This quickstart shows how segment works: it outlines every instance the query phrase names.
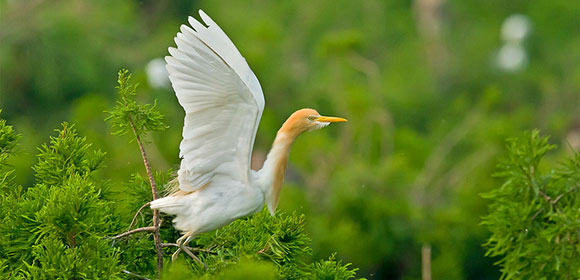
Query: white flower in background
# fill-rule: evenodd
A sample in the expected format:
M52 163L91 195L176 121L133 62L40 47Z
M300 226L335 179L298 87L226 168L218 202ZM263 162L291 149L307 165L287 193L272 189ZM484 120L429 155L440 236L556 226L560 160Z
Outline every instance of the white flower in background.
M521 45L517 44L506 44L502 46L497 54L496 60L496 64L503 70L512 72L520 70L524 68L527 64L528 60L527 55L525 49Z
M527 16L519 14L514 14L506 18L503 23L501 29L501 37L504 42L503 46L497 51L494 60L494 64L500 69L507 72L515 72L524 69L528 63L528 56L523 44L524 39L530 34L532 25L531 21Z
M166 63L164 59L160 58L155 58L149 62L146 66L146 71L148 82L151 88L157 89L162 88L170 88L171 84L169 79L169 75L165 67Z
M521 14L514 14L506 18L503 23L501 29L501 36L505 43L521 43L527 36L531 31L531 23L530 19L526 16Z

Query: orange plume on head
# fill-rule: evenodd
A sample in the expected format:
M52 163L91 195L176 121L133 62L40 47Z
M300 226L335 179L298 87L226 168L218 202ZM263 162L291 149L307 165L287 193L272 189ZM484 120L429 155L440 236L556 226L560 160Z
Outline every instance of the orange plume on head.
M271 166L271 170L273 177L271 195L269 199L268 206L272 214L277 205L285 173L289 155L290 148L297 136L306 131L321 128L327 125L331 122L344 122L346 119L334 117L328 117L322 116L314 109L305 108L295 112L287 119L279 130L277 134L267 161L265 165Z
M317 111L313 109L305 108L306 109L301 109L294 112L284 123L278 132L279 133L283 133L292 138L292 141L296 137L301 133L308 130L309 124L308 117L313 116L321 116Z

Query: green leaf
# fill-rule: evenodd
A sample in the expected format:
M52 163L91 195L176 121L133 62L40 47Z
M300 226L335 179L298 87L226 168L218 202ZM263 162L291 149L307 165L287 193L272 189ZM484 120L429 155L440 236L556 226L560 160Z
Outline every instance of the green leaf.
M169 127L163 121L163 116L156 108L157 104L155 100L153 105L148 104L140 105L133 99L136 95L137 83L131 83L131 79L132 75L125 69L121 69L118 74L118 86L116 87L121 99L117 101L113 111L108 112L109 116L105 120L110 122L113 128L116 129L113 133L119 135L129 133L133 133L139 137L143 137L147 132L154 131L162 131Z
M502 279L576 279L580 277L580 254L577 249L580 239L578 232L580 225L580 213L580 170L578 151L558 169L541 172L539 168L541 159L556 147L548 142L549 137L542 137L537 130L526 134L522 137L508 140L507 154L498 166L497 176L504 179L503 185L481 196L490 200L488 216L483 217L482 224L492 233L484 245L487 249L486 256L501 258L495 263L501 267Z

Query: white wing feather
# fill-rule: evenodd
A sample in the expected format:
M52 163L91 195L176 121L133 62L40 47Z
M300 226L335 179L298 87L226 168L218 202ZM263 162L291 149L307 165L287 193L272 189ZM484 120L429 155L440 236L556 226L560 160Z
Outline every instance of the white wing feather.
M193 29L183 24L175 40L178 48L169 48L170 56L166 56L167 68L172 84L179 102L186 112L183 130L183 139L180 145L181 164L178 174L180 189L186 191L195 191L211 181L217 175L225 175L236 181L248 184L250 160L256 132L264 107L264 97L259 82L245 60L232 42L215 22L200 9L200 15L207 27L189 16L189 22Z

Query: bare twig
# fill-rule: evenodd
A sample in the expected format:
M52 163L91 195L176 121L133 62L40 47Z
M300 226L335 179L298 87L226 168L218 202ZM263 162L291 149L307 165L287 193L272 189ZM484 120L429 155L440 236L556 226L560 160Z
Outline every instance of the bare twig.
M422 257L422 280L430 280L432 279L431 274L431 246L428 244L424 244L422 247L421 253Z
M552 204L553 204L552 201L551 197L546 194L541 190L539 190L539 194L543 196L546 200Z
M144 163L146 171L152 190L153 199L158 199L158 193L156 185L150 166L145 150L140 137L137 132L134 125L132 120L130 118L129 121L139 147Z
M446 4L447 0L416 0L418 1L413 1L416 21L416 26L421 39L424 46L428 61L434 74L439 76L440 81L449 70L448 63L451 56L450 52L445 40L444 31L445 14L442 11Z
M156 185L144 147L140 138L140 137L135 128L133 121L129 117L129 123L135 136L137 142L140 150L151 187L153 200L155 200L159 198L157 189ZM160 223L159 212L156 208L153 211L153 223L154 231L153 229L155 247L157 255L157 272L159 278L163 267L163 255L161 243L160 230Z
M143 227L128 231L124 233L112 237L112 239L116 239L130 235L135 233L142 232L153 232L155 231L155 227L151 226L149 227Z
M559 195L554 199L553 199L542 191L540 189L539 194L543 196L545 200L549 202L552 205L554 205L559 202L560 199L564 196L580 188L580 186L578 186L571 189L566 192ZM533 216L531 217L531 221L533 221L543 210L543 208L540 208L539 210L535 212Z
M533 216L531 218L530 222L534 220L543 210L543 208L540 208L539 210L535 212Z
M556 204L563 196L572 192L575 190L580 188L580 186L576 186L578 187L575 187L571 189L566 192L561 194L554 199L551 203L554 204Z
M138 215L142 210L143 209L151 204L149 203L151 202L149 202L145 203L143 206L142 205L134 216L131 222L128 230L130 230L134 224Z

